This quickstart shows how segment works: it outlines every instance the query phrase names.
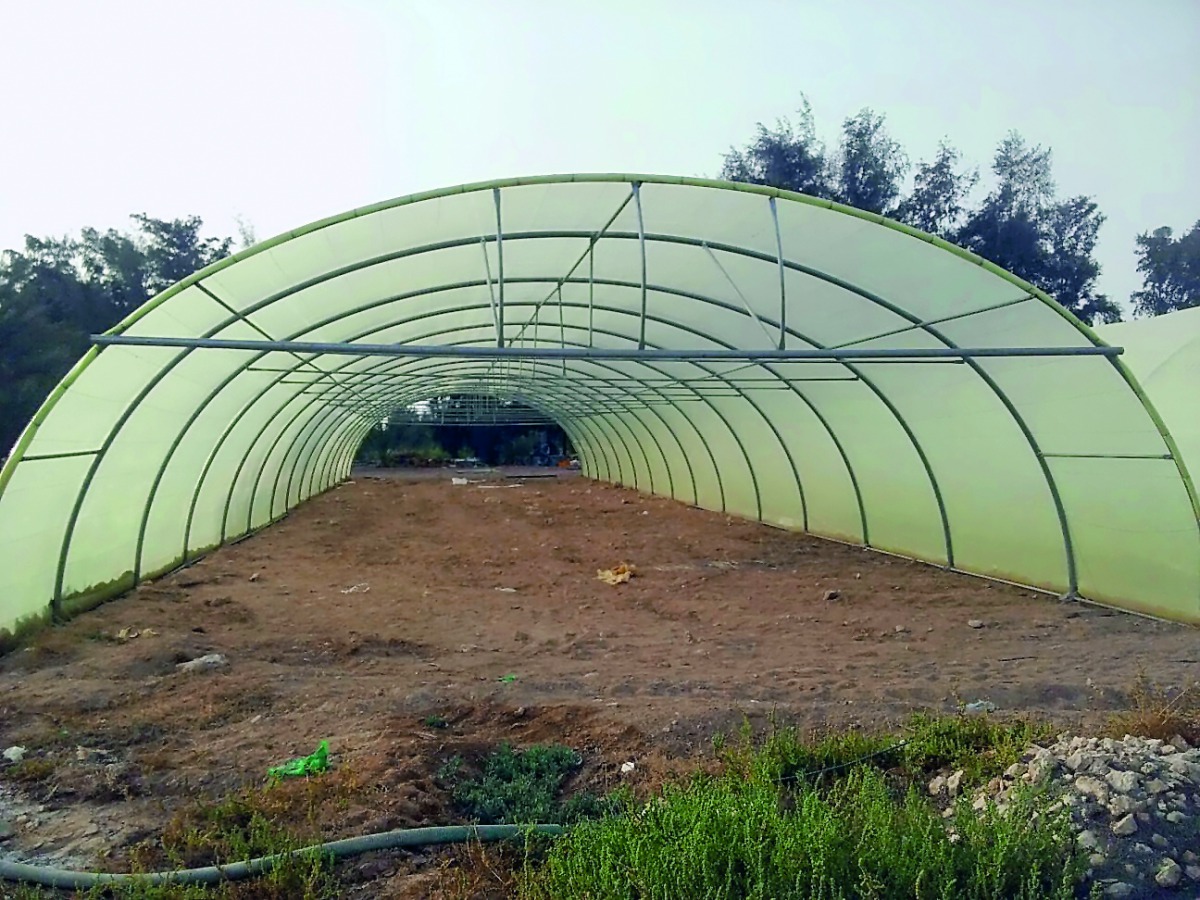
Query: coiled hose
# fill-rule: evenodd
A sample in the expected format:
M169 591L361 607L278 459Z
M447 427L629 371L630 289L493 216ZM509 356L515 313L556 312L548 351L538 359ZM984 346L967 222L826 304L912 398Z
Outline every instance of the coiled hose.
M238 880L267 873L278 863L290 857L313 852L339 859L378 850L480 841L488 842L512 839L533 833L556 835L564 833L563 827L557 825L538 824L534 825L467 825L403 829L332 841L284 853L221 865L174 871L133 874L117 874L76 871L0 860L0 880L33 883L53 888L83 890L96 886L135 882L152 885L167 884L212 884L227 880Z

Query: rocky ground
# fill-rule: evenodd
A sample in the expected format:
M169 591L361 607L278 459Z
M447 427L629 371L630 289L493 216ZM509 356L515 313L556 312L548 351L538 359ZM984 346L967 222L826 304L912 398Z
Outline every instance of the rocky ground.
M993 801L1003 810L1017 785L1037 784L1061 794L1060 804L1069 808L1080 848L1089 853L1089 876L1107 898L1200 897L1200 751L1179 737L1169 741L1128 736L1120 740L1061 735L1051 746L1031 748L1022 762L1015 764L976 795L973 806L980 810ZM943 801L947 818L954 816L962 771L934 778L929 785L930 794Z

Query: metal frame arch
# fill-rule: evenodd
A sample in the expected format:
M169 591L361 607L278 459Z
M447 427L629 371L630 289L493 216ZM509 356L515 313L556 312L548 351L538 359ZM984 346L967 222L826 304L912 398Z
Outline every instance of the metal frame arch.
M1164 435L1167 439L1167 445L1171 452L1176 464L1178 470L1182 464L1182 462L1177 453L1172 447L1169 437L1169 433L1165 433ZM1195 508L1195 493L1194 488L1190 486L1190 482L1184 477L1185 487L1193 504L1193 508ZM1147 401L1139 396L1139 399L1143 399L1143 408L1145 408L1152 411L1152 407L1149 406ZM998 393L998 396L1003 395L993 383L992 388L993 392ZM1186 476L1186 469L1180 469L1180 476ZM1127 377L1126 382L1132 386L1136 384L1136 382L1131 382ZM86 493L86 489L81 486L81 493ZM656 181L656 179L644 179L647 181ZM865 219L870 217L864 216ZM1134 393L1137 393L1136 388ZM678 183L685 183L681 181ZM831 205L830 208L834 208ZM60 591L57 593L61 593L61 589ZM1011 407L1011 402L1009 404Z
M826 209L868 221L913 237L981 267L1030 293L1072 324L1095 344L1103 343L1073 315L1053 302L1047 295L984 259L934 236L879 216L829 201L821 200L792 192L763 186L695 178L609 173L507 179L455 186L394 199L327 218L287 233L213 265L190 277L127 317L113 332L133 323L152 308L206 275L214 273L243 259L289 240L357 217L437 198L478 191L530 185L589 183L644 183L708 188L749 193L788 200ZM1118 369L1151 417L1167 444L1200 523L1200 502L1172 440L1161 419L1126 367L1118 365ZM0 472L0 492L5 480Z
M358 374L381 377L393 372L400 374L408 374L407 366L420 362L424 363L422 372L441 372L443 366L438 366L435 361L413 359L404 361L386 360L363 369L350 369L348 364L337 371L343 374ZM647 411L657 419L674 442L691 484L693 500L698 496L691 462L674 429L652 406ZM645 389L665 398L655 386L610 364L599 361L589 361L590 365L639 384ZM582 389L587 387L586 381L615 387L619 384L614 379L595 372L583 373L575 369L576 376L586 375L586 380L578 378L569 379L573 387ZM654 429L647 427L646 433L655 445L664 463L672 496L675 496L674 480L675 474L668 457L661 445ZM641 410L632 407L628 413L641 421ZM474 370L463 370L463 377L475 377ZM489 370L478 374L485 376Z
M190 524L194 515L195 505L209 470L214 459L225 439L244 414L260 399L268 393L271 388L278 382L272 382L263 389L258 396L249 402L246 407L238 415L228 428L226 433L214 448L197 484L197 490L191 507L189 513L187 530L185 532L185 539L190 545ZM389 328L395 327L399 324L406 324L412 320L404 320L401 322L392 322L377 326L375 330L385 330ZM232 375L235 375L243 371L252 364L266 354L262 353L257 355L247 362ZM330 317L329 319L315 325L311 325L308 327L321 327L325 324L335 321L343 317ZM618 468L618 478L622 477L619 463L619 459L615 454L615 448L613 448L614 455L613 460L617 462ZM305 360L297 360L297 364L289 371L294 373L300 365L305 365ZM606 467L608 467L608 476L611 480L611 464L607 460L607 453L604 453L606 461ZM238 470L239 474L235 476L235 482L237 477L240 477L240 471L244 464L244 457L243 460L239 465ZM707 447L707 443L702 434L698 433L698 437ZM711 450L707 451L712 459L715 468L716 465L715 457L712 457ZM354 339L374 332L367 332L355 336ZM613 332L611 336L622 337L626 337ZM290 404L292 398L289 398L284 405ZM330 370L332 374L336 374L338 370ZM437 315L441 315L444 311L438 311ZM257 437L251 445L257 441ZM720 478L718 469L718 479ZM482 328L487 326L478 326Z

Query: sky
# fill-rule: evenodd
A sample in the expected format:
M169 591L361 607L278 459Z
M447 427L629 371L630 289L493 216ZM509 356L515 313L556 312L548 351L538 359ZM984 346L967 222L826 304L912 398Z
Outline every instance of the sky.
M871 0L605 0L585 3L574 0L209 0L197 4L168 0L0 0L0 248L19 248L25 235L65 235L86 226L127 228L131 212L167 218L199 214L212 234L236 234L240 218L262 239L334 213L408 193L491 178L586 171L716 176L724 151L752 140L756 125L794 114L803 93L811 102L820 134L834 144L841 121L866 106L886 116L890 131L913 160L931 157L944 137L985 172L998 142L1011 130L1052 149L1059 194L1092 196L1107 216L1098 247L1102 290L1124 303L1140 285L1134 254L1135 235L1165 225L1184 231L1200 218L1200 0L1008 0L1004 3Z

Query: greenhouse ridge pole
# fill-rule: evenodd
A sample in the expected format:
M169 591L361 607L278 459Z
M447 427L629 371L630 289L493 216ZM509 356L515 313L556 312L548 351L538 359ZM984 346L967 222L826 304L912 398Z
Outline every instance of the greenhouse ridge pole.
M776 361L905 360L919 361L926 360L1024 357L1120 356L1125 348L1109 346L1011 347L857 348L803 349L635 349L558 347L554 346L523 348L464 345L459 346L258 340L98 334L89 338L97 346L136 346L213 349L367 356L444 357L483 359L587 359L682 361Z

